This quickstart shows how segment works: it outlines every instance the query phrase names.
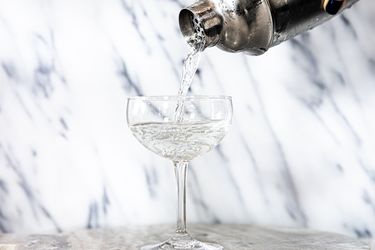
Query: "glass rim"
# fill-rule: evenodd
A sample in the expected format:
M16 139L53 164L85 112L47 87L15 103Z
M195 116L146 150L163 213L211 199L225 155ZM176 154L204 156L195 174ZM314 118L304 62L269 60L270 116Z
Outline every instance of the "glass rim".
M157 95L153 96L131 96L127 97L127 101L134 100L143 100L164 101L177 100L181 99L188 100L228 100L232 101L232 97L231 96L221 95L188 95L184 96L172 95Z

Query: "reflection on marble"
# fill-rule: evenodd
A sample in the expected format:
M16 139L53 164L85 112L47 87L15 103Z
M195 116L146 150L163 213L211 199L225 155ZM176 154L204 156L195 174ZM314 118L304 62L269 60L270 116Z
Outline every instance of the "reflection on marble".
M192 229L191 234L196 238L205 242L220 243L226 250L267 250L271 249L288 250L371 250L368 242L337 234L287 228L269 228L240 225L192 225ZM171 236L168 232L172 232L172 228L164 225L156 225L158 226L138 227L115 229L105 229L80 231L62 234L44 235L28 235L24 236L18 235L0 235L0 249L5 250L64 250L68 249L81 250L89 249L92 250L100 249L117 250L139 250L142 246L162 242Z
M54 232L73 229L174 222L175 216L175 187L171 164L146 150L134 139L126 125L125 112L126 96L175 94L178 88L182 61L187 50L178 28L177 17L179 9L192 1L155 0L41 1L11 0L0 3L0 232ZM375 234L375 32L375 1L361 1L343 15L312 31L272 49L259 58L239 54L229 54L216 49L208 49L202 59L198 75L190 91L195 94L226 94L234 97L234 127L216 150L193 161L189 175L188 220L209 223L250 223L266 225L298 226L367 237Z

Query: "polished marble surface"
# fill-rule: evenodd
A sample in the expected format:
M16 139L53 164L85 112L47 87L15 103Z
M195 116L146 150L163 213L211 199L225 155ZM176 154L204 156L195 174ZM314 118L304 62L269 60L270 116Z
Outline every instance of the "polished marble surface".
M362 241L338 234L324 233L315 231L285 228L266 228L243 225L193 225L191 231L193 236L198 239L205 242L219 243L227 250L268 250L272 249L285 250L368 250L370 249L368 242ZM94 250L104 249L111 250L137 250L146 245L158 243L166 240L169 236L168 231L173 232L173 227L162 225L154 226L114 229L107 229L84 231L79 231L70 233L50 235L10 235L0 236L0 250L37 250L41 249L48 250L62 250L68 249L83 250L87 249Z
M192 1L156 0L58 0L42 1L11 0L0 3L0 232L54 232L83 228L126 226L139 224L170 223L175 220L175 186L172 167L169 162L154 155L142 147L131 134L126 124L125 105L127 96L173 94L177 92L183 58L188 51L178 29L177 17L179 9ZM203 56L198 75L192 86L192 94L224 94L234 96L234 122L230 132L216 150L193 161L189 174L188 217L190 221L210 223L247 223L305 227L363 237L375 235L375 31L375 2L362 0L345 13L326 24L270 50L264 56L252 57L241 54L229 54L214 48L208 49Z

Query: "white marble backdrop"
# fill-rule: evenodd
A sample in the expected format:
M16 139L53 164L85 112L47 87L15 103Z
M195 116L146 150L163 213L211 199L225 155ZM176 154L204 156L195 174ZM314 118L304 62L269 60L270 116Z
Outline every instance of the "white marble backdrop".
M175 94L178 88L183 57L188 51L179 31L177 20L179 9L192 1L158 0L13 0L0 2L0 232L51 232L81 228L108 227L138 224L173 223L175 219L175 184L171 163L154 155L145 149L134 139L126 125L125 112L126 97L132 95L152 95ZM229 54L214 48L207 50L202 59L198 76L193 83L192 94L224 94L234 96L234 125L218 149L193 161L188 184L188 220L192 222L221 223L247 223L305 227L366 237L375 233L375 1L363 0L343 15L312 31L272 49L263 56L252 57L241 54Z

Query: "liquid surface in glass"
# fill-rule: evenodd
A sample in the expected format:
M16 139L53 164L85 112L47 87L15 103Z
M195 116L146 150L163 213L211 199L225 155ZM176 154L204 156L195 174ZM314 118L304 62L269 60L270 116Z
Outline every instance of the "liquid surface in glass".
M201 154L209 151L217 145L224 137L229 127L229 123L226 121L211 121L207 122L198 122L194 123L182 122L160 122L142 123L130 125L131 130L140 143L153 152L163 157L170 159L175 162L180 161L189 161Z

